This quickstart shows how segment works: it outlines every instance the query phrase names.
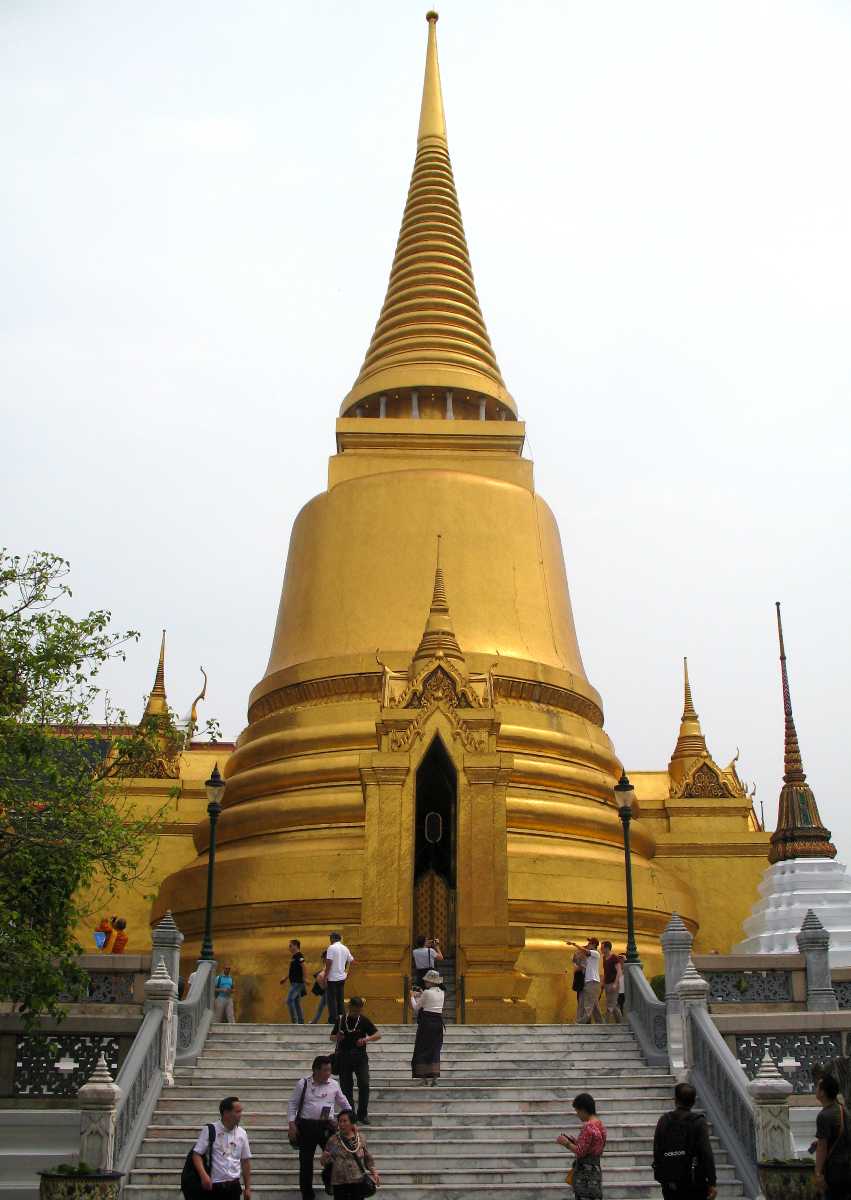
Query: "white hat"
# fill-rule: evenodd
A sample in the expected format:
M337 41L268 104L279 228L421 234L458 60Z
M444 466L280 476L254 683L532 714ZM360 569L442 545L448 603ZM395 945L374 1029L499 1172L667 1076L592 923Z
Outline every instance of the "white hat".
M431 969L426 971L423 977L423 981L428 984L439 984L443 981L441 976L435 969Z

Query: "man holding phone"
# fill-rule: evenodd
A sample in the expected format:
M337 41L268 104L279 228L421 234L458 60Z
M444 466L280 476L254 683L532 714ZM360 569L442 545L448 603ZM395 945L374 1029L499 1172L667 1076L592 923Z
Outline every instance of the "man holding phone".
M288 1109L288 1135L290 1143L299 1150L299 1186L303 1200L314 1200L313 1175L315 1153L318 1146L323 1149L334 1128L334 1115L342 1111L348 1111L350 1106L337 1081L332 1079L330 1056L319 1055L313 1061L311 1075L298 1080L291 1096Z

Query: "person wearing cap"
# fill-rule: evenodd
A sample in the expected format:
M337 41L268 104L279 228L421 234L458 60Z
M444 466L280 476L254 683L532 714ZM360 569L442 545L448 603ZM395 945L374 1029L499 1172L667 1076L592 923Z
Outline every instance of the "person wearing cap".
M440 1073L440 1059L444 1034L443 1009L446 995L440 986L442 979L438 972L433 969L426 972L423 978L424 989L414 988L411 994L411 1005L416 1014L417 1030L412 1060L412 1078L421 1080L425 1086L436 1086Z
M349 949L342 943L340 932L331 932L329 936L329 945L326 951L326 993L328 1001L329 1020L333 1026L344 1011L344 989L349 969L355 960Z

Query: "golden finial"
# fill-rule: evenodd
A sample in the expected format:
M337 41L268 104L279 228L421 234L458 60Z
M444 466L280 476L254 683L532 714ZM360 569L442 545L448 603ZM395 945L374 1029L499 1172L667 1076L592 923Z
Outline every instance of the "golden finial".
M203 666L199 667L203 677L203 686L201 691L193 701L190 710L189 718L187 723L186 740L187 748L191 742L197 727L197 707L200 702L206 698L206 694L208 678Z
M793 714L780 608L780 603L776 601L776 614L779 644L784 715L784 768L783 785L780 795L777 827L772 835L768 858L771 863L807 857L834 858L837 851L830 841L830 832L822 824L813 791L806 780Z
M440 566L440 535L438 535L437 556L431 605L423 634L412 661L412 671L415 675L431 658L442 657L455 660L460 663L464 664L464 657L456 638L451 622L442 566Z
M418 136L418 144L429 138L436 138L445 146L447 141L444 109L437 51L436 26L438 15L434 10L425 15L429 25L425 73Z
M693 759L699 756L708 755L706 743L694 705L691 691L687 660L684 656L683 661L684 685L684 702L679 733L671 761L687 759Z
M156 670L154 684L147 701L143 716L143 721L146 717L166 715L168 711L164 677L164 665L166 632L163 628L158 663Z
M377 416L382 395L409 402L411 415L417 416L420 392L442 396L455 392L470 398L469 403L493 415L517 412L504 384L479 305L448 150L436 37L437 12L428 12L428 40L415 162L385 300L359 375L340 409L343 417L365 402L374 401Z

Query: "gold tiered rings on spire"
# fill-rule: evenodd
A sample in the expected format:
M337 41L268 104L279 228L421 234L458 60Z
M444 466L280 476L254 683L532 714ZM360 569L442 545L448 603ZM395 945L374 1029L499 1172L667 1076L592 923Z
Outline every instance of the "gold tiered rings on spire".
M166 631L163 629L158 663L156 671L154 684L146 704L142 719L154 716L160 716L168 714L168 708L164 677L164 664Z
M837 851L830 841L831 833L823 826L813 792L806 780L793 714L780 608L780 603L776 601L776 611L780 656L782 693L784 710L784 783L780 793L777 828L772 835L768 856L771 863L786 860L804 858L835 858Z
M517 409L504 384L479 305L449 156L436 41L437 12L428 12L428 43L415 163L385 300L361 370L341 409L341 415L400 415L392 407L398 401L416 410L419 394L454 395L456 414L481 410L487 418L514 417Z

